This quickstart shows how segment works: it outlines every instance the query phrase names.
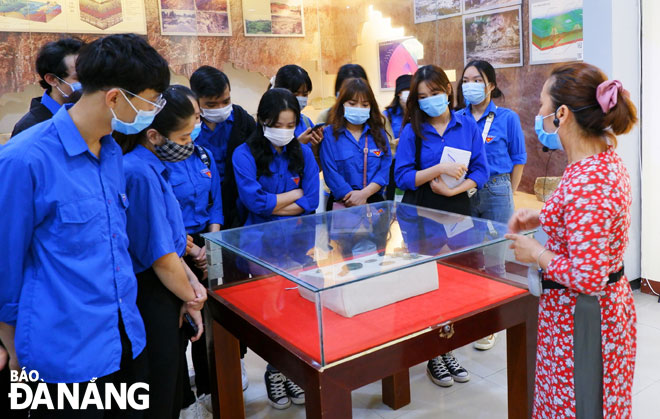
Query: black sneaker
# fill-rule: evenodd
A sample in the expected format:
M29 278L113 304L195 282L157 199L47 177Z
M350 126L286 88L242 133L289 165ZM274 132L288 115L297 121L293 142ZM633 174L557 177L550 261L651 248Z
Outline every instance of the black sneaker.
M303 390L290 379L286 379L285 384L286 393L289 397L292 403L297 405L301 405L305 403L305 394Z
M470 375L468 371L460 365L456 359L451 351L441 356L442 360L454 380L462 383L470 381Z
M267 369L264 375L265 382L269 403L273 407L277 409L286 409L291 405L291 401L287 393L285 385L286 377L279 371Z
M427 374L433 383L439 386L445 387L449 387L453 385L454 381L449 371L440 357L436 357L428 361L427 368Z

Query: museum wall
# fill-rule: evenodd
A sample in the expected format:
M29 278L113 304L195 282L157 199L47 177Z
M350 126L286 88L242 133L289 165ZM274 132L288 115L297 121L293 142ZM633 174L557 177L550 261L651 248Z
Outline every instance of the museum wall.
M252 113L256 112L258 101L270 79L282 64L298 63L310 73L314 86L306 114L313 118L333 103L335 78L338 67L349 62L359 63L365 67L380 104L384 107L392 100L392 92L379 90L378 41L414 36L424 46L424 55L419 64L436 64L460 76L463 69L462 16L414 24L412 1L392 0L304 0L304 37L244 37L242 0L230 0L232 37L164 36L160 34L158 0L145 0L148 40L170 63L174 82L187 84L187 77L200 65L207 64L222 68L231 79L233 100ZM524 0L522 5L523 67L497 69L498 82L506 97L496 103L519 113L526 137L528 160L520 190L532 193L534 180L540 176L560 176L567 162L562 152L543 153L533 130L534 118L538 110L538 97L544 81L551 70L551 65L529 65L528 1ZM9 132L18 118L27 110L30 99L41 94L34 68L34 59L39 48L43 43L60 38L61 34L0 32L0 68L6 69L0 75L0 133ZM79 35L88 42L97 36Z

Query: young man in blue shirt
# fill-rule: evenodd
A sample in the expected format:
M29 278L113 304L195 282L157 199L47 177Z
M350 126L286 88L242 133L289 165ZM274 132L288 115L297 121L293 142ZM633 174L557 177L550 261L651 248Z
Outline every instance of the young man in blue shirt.
M83 48L76 63L76 71L85 91L76 105L63 107L50 119L19 134L0 150L0 173L4 174L0 187L0 207L4 208L0 222L0 276L3 282L0 288L0 338L8 348L16 347L12 357L28 371L36 370L45 383L81 383L80 396L93 378L104 401L105 383L128 384L145 381L146 375L144 360L145 330L136 302L137 285L128 248L126 229L126 210L129 204L125 191L121 149L110 135L113 129L140 131L149 124L162 105L160 94L169 85L169 69L166 61L139 36L124 33L99 39ZM32 417L102 417L104 412L41 411L30 412ZM130 417L130 412L122 411L120 417ZM51 397L57 394L54 387L50 391Z
M84 44L79 38L64 38L57 41L47 43L40 48L36 61L36 69L41 79L39 83L46 90L43 95L32 99L29 110L16 124L12 132L12 137L32 126L49 119L66 103L71 103L79 97L80 84L78 80L75 68L75 63L79 51Z

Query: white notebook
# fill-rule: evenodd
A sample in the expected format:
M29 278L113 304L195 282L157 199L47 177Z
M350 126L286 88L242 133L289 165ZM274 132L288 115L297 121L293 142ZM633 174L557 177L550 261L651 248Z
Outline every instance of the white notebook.
M443 150L440 163L457 163L465 165L467 167L469 167L471 152L466 150L445 146ZM464 176L457 180L455 178L445 174L441 175L442 180L446 183L448 187L453 189L459 185L465 180L465 176Z

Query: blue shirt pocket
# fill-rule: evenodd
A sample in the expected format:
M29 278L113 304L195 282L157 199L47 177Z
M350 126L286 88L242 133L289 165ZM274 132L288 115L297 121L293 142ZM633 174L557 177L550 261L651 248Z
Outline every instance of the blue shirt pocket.
M101 200L97 198L86 198L80 200L58 204L57 209L58 217L55 228L55 233L64 249L71 252L80 252L87 248L92 248L92 244L100 240L102 220L99 219L105 209Z

